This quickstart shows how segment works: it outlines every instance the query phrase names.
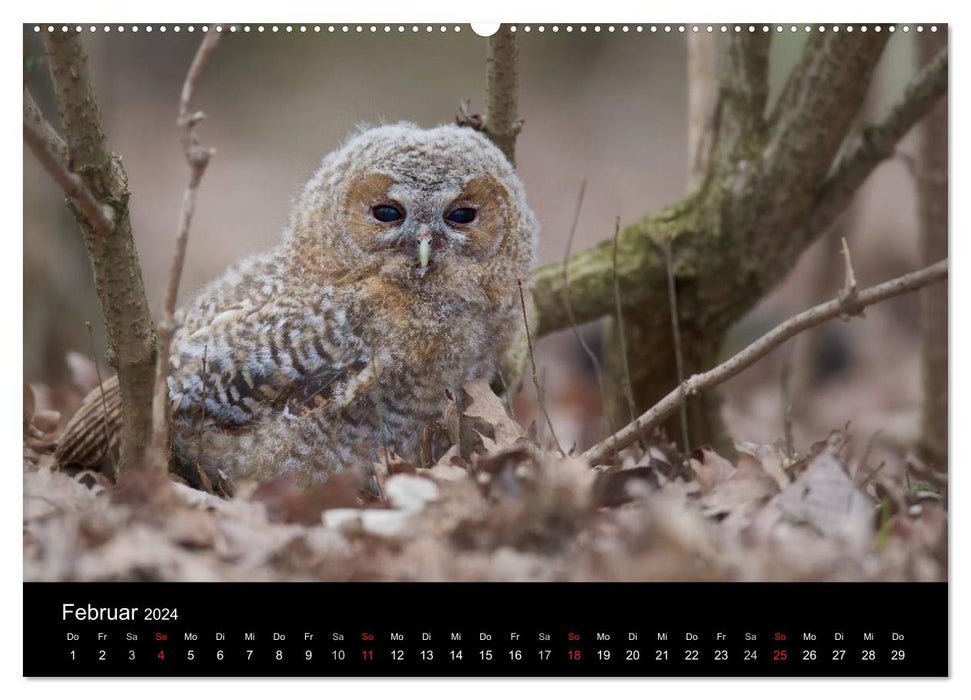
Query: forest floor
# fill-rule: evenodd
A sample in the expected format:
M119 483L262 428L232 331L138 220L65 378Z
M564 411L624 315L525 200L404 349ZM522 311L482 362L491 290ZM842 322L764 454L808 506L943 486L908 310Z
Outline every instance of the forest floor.
M146 580L181 581L347 580L474 581L672 581L795 581L947 580L947 482L909 456L875 458L871 440L861 445L848 427L824 435L804 453L791 455L783 440L775 444L735 443L737 457L731 461L705 446L683 456L662 441L647 450L632 446L612 465L591 467L585 460L538 446L535 430L525 430L510 418L502 401L482 382L466 385L466 412L447 411L440 428L467 449L464 459L457 444L424 469L391 455L357 473L347 471L307 490L288 479L264 484L228 483L215 495L173 481L148 487L134 476L123 486L112 485L101 473L60 473L34 438L24 452L24 579L29 581ZM50 417L25 411L25 425L43 433Z

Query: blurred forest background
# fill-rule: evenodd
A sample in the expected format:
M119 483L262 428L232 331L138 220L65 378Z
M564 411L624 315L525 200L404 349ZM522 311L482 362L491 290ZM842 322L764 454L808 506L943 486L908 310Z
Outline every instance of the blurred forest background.
M209 116L201 127L204 142L218 149L201 187L181 289L180 304L234 260L277 243L293 199L322 156L336 147L357 124L409 120L425 127L453 120L461 99L471 99L473 112L483 110L485 40L463 25L462 31L386 33L340 32L239 32L225 38L201 82L196 106ZM536 32L520 35L519 112L526 122L517 142L517 166L542 227L539 263L562 259L581 181L588 183L573 251L612 236L617 215L624 224L683 197L688 179L686 36L680 33ZM897 451L918 439L921 398L917 295L907 295L867 309L865 321L832 322L802 336L722 387L726 425L735 439L769 443L783 435L782 364L789 351L795 444L800 448L850 421L863 439L880 430L883 447ZM132 193L131 216L150 305L157 315L174 246L177 217L186 182L186 167L176 122L179 93L201 33L161 33L84 33L109 144L123 156ZM38 388L38 399L69 416L82 394L71 352L92 355L86 320L92 323L102 372L107 372L97 301L78 227L57 186L24 149L24 379ZM904 157L881 164L839 224L804 255L794 273L737 326L724 350L726 356L797 311L836 296L844 280L838 237L847 236L860 285L867 286L919 267L915 185ZM545 374L548 405L562 443L585 448L603 435L600 394L586 358L568 329L547 337L539 344L537 361ZM888 44L866 102L864 119L895 100L914 71L915 36L897 33ZM52 122L56 115L39 37L24 27L26 84ZM773 91L795 63L806 37L787 33L775 36L770 64ZM522 395L516 403L521 423L528 424L530 399ZM596 348L599 335L598 322L583 328ZM913 152L913 132L900 144L900 152Z

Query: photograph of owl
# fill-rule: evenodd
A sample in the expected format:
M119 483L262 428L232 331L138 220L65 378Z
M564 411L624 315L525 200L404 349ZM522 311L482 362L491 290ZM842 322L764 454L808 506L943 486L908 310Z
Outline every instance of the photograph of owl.
M172 460L175 471L192 473L198 464L213 479L219 469L230 478L264 481L288 475L310 484L342 469L376 460L382 446L408 458L416 458L425 427L440 418L448 396L472 378L490 379L523 324L516 280L527 282L536 257L538 224L512 165L488 138L471 128L449 125L424 130L408 122L360 130L325 158L296 201L280 245L237 263L205 288L177 315L178 327L170 353L169 393L172 410ZM104 459L106 434L100 388L94 390L69 424L55 456L61 466L90 467ZM121 418L112 409L107 440L116 444ZM117 409L117 382L106 383L107 405Z

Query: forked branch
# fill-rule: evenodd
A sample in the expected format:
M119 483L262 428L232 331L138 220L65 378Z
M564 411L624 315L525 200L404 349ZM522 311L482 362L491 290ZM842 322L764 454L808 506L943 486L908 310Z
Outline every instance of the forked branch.
M948 274L948 260L946 259L930 266L858 292L850 299L840 297L805 311L780 324L725 362L706 372L692 376L633 422L615 434L586 451L583 456L593 464L604 463L620 450L635 443L641 430L651 431L676 411L687 396L720 384L733 377L800 332L842 315L856 315L866 307L887 299L917 290L945 279Z
M53 32L42 35L62 129L63 139L44 121L32 100L25 95L25 139L46 169L69 194L69 202L84 237L106 333L108 361L117 370L121 404L121 468L141 467L150 441L152 396L155 361L155 337L131 229L128 182L120 157L113 152L105 136L96 94L88 71L87 58L80 35L74 32Z
M25 116L23 127L25 142L43 167L63 190L69 199L75 202L88 225L98 236L109 236L114 227L114 222L94 197L82 179L69 169L67 165L49 148L50 138L44 127L29 119ZM30 96L25 93L25 101ZM42 120L44 125L48 123Z

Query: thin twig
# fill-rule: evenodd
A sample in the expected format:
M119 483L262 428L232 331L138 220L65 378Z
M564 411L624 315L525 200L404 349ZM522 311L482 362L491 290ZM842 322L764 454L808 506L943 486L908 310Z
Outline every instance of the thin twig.
M582 180L578 194L573 219L569 232L563 260L563 300L570 326L577 341L582 348L592 364L599 389L604 410L604 416L607 422L609 435L616 431L610 412L606 410L608 403L606 390L601 363L576 324L572 308L568 273L569 261L583 203L587 181Z
M786 345L782 360L781 378L780 376L784 433L788 463L793 464L795 455L792 414L793 404L791 396L792 391L791 386L792 358L794 343Z
M844 258L845 268L845 277L844 286L839 298L846 302L850 302L855 298L858 292L856 279L851 257L845 236L841 238L841 251Z
M802 235L809 240L817 233L829 227L877 165L886 159L895 156L897 143L930 109L948 90L948 53L945 47L908 84L902 97L877 120L866 125L847 148L821 187L809 220Z
M532 379L537 395L537 399L544 415L553 440L558 450L563 458L567 456L561 445L555 432L551 418L546 407L543 395L543 391L537 374L532 341L528 322L522 280L517 279L522 312L527 340L529 359L530 357Z
M162 318L158 328L158 346L153 397L153 419L152 442L159 471L167 471L171 407L168 392L169 354L176 327L175 310L186 253L189 232L196 205L198 188L209 162L215 151L200 145L195 127L205 117L201 112L191 113L191 103L199 79L220 39L221 32L211 32L202 42L190 67L183 85L177 121L177 125L183 130L182 141L190 172L189 182L183 197L179 218L175 253L172 261L162 309Z
M207 359L208 349L208 343L204 347L201 370L202 370L202 382L203 388L201 405L201 415L198 434L197 461L197 469L201 463L203 452L203 436L206 418L208 393L208 363Z
M110 433L108 423L108 411L101 373L94 341L92 324L86 321L85 324L88 330L89 340L99 386L103 412L103 423L105 442L104 454L101 459L106 459L110 462L112 474L112 478L117 478L117 466L111 452L111 448Z
M670 239L666 237L663 244L667 274L669 307L674 345L678 386L683 388L684 378L684 359L677 300L677 296L674 273ZM690 439L687 408L687 397L685 396L681 403L681 424L683 447L683 454L687 456L690 451Z
M632 392L632 382L628 357L625 328L622 309L618 268L617 262L618 258L618 241L620 229L620 219L618 215L615 220L615 230L613 238L612 262L615 310L615 317L618 330L619 344L619 352L623 374L622 386L632 423L638 424L637 414ZM640 434L640 442L642 449L647 450L647 444L641 432Z
M593 465L601 463L612 455L617 445L621 450L634 443L642 429L654 429L677 409L686 394L693 394L720 384L749 367L785 341L803 331L845 313L855 314L868 306L889 298L917 290L945 279L948 274L948 260L944 259L932 265L861 291L849 303L838 298L814 307L783 322L735 355L711 370L693 376L686 381L685 392L679 386L633 422L620 430L617 434L593 447L583 454Z
M513 405L512 397L510 394L509 387L507 383L503 372L502 371L501 367L497 367L497 374L503 389L506 400L506 405L510 416L514 422L517 421Z
M98 202L79 176L72 172L48 147L48 139L40 125L25 118L23 126L24 140L44 168L63 190L68 197L76 202L80 211L91 228L100 236L108 237L114 229L114 222L106 210Z
M882 431L878 429L872 434L867 443L859 464L858 472L862 472L867 466L870 455L875 444ZM865 478L859 480L857 484L858 488L863 488L878 472L883 467L883 462L867 474Z

